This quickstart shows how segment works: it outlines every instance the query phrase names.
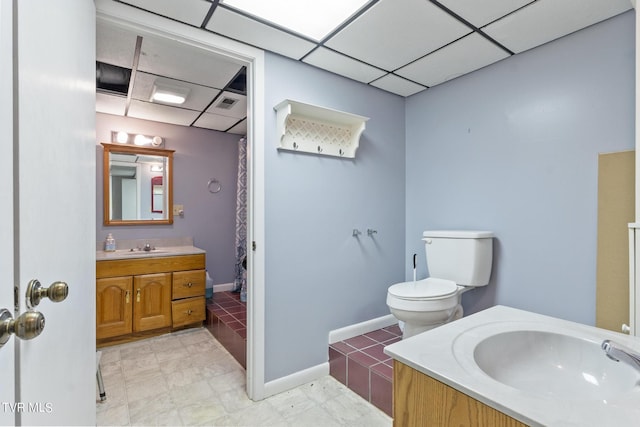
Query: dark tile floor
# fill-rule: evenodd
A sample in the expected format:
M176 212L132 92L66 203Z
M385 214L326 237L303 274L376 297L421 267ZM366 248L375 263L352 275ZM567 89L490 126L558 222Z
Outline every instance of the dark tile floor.
M383 352L385 346L401 340L402 334L397 324L342 341L331 344L329 350L330 375L390 416L392 415L392 388L393 366L392 359ZM246 304L240 301L240 294L226 291L214 293L213 298L207 300L207 315L206 326L216 338L242 366L246 368Z
M369 333L334 343L329 346L329 354L330 372L332 376L362 397L392 417L393 365L392 359L383 352L385 346L401 340L402 333L397 325L384 328Z
M207 300L207 313L206 326L214 336L245 369L246 367L246 303L240 301L240 293L226 291L214 293L213 298Z

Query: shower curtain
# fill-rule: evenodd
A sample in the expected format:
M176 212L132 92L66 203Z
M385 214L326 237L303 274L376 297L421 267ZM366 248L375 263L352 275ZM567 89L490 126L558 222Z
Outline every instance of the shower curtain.
M236 251L234 292L240 292L246 276L244 274L246 263L243 267L243 260L245 260L247 239L247 169L246 171L247 149L246 138L241 138L238 143L238 163L237 186L236 213L235 245Z

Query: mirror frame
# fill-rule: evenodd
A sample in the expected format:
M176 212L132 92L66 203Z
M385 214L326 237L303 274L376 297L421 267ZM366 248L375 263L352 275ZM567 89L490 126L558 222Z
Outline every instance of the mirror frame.
M162 225L173 224L173 154L176 150L171 150L128 145L105 143L101 143L104 149L103 154L103 222L105 226L136 225ZM167 158L167 165L166 182L168 190L167 213L167 219L162 219L154 220L150 219L128 220L114 220L110 219L110 178L109 174L110 168L110 153L139 154L161 156Z

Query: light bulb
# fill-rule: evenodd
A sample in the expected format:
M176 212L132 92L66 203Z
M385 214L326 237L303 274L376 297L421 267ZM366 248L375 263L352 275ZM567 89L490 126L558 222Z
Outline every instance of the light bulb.
M136 145L146 145L150 143L150 139L143 135L140 134L135 136L134 143Z
M127 143L129 136L126 132L121 131L117 133L116 140L119 143Z

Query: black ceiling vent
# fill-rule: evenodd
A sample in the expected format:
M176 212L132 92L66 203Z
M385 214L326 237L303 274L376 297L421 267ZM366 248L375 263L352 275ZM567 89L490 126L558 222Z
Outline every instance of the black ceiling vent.
M98 91L127 95L128 91L129 83L131 76L131 69L129 69L96 61L96 86Z
M247 95L246 82L246 67L242 67L242 68L234 78L227 86L227 87L224 89L238 94Z

